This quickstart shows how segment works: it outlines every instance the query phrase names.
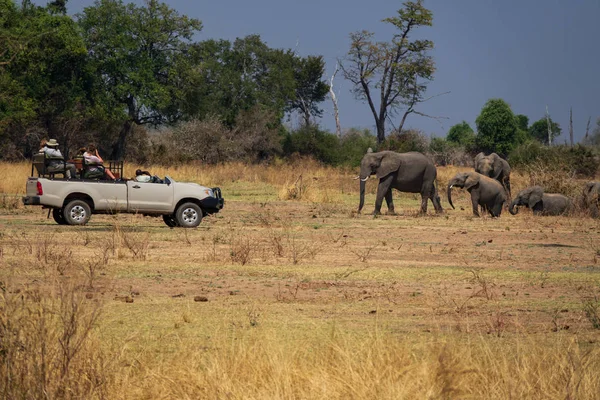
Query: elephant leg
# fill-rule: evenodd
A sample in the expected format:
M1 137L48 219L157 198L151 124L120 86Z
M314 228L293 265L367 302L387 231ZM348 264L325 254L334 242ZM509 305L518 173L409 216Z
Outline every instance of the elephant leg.
M488 211L491 216L495 218L499 217L501 214L504 202L495 202L492 207L488 207Z
M386 194L385 196L385 200L388 208L388 213L386 214L392 215L396 215L394 207L392 193L392 189L390 188Z
M434 186L432 190L432 194L430 198L436 212L437 213L443 213L443 207L442 209L440 198L436 187Z
M479 204L479 193L475 191L474 191L472 192L471 193L471 197L473 214L478 217L480 217L479 210L478 212Z
M391 197L391 184L393 180L393 173L384 178L380 179L378 186L376 197L375 208L373 214L377 215L381 213L381 207L384 199L389 192Z
M433 201L434 191L434 187L432 182L431 184L427 185L428 184L424 184L421 191L421 205L419 213L422 214L426 214L427 212L428 201L430 198L433 203L434 199Z

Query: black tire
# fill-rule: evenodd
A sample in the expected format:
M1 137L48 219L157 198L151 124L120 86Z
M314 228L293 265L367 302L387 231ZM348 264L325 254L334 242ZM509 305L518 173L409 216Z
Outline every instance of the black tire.
M52 210L52 214L53 218L57 224L62 225L67 225L67 222L64 217L63 213L63 209L59 208L53 208Z
M185 228L192 228L197 227L200 223L202 219L203 214L201 208L197 204L193 203L184 203L178 207L175 213L175 216L178 226Z
M85 225L89 220L91 216L91 209L88 203L82 200L73 200L68 203L63 209L63 215L65 220L67 224L72 225Z
M166 225L172 228L177 227L178 225L177 221L174 215L170 214L168 215L163 215L162 218Z

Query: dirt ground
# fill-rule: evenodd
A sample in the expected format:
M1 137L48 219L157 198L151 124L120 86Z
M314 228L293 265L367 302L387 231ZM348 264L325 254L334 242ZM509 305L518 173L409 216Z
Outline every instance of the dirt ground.
M360 329L375 318L392 332L452 332L503 335L526 333L549 335L559 331L598 340L598 331L592 327L589 310L600 312L600 220L570 217L535 217L526 209L514 217L505 211L499 219L472 217L467 197L456 193L455 211L444 202L445 214L416 215L419 200L407 195L396 201L397 215L356 215L355 205L266 200L229 200L220 214L205 218L198 230L170 229L160 219L135 215L94 216L86 227L59 226L38 207L0 215L0 280L11 283L13 292L43 285L51 276L77 274L84 277L89 300L105 304L104 323L109 334L121 336L134 329L141 330L172 327L198 317L208 323L229 317L232 309L242 310L235 320L245 324L288 323L310 329L311 321L332 319L348 329ZM372 211L373 197L369 198L364 212Z

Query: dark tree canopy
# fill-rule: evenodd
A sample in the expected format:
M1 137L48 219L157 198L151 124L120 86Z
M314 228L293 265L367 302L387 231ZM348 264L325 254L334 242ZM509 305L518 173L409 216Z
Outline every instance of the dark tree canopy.
M329 85L322 80L325 69L325 63L322 56L309 56L306 58L294 57L293 66L295 85L295 97L290 100L286 111L298 111L301 115L303 119L303 125L306 127L311 124L311 117L320 117L323 111L318 104L324 101L329 91Z
M531 126L528 131L530 137L544 144L548 145L548 120L544 117L534 122ZM551 137L552 143L556 137L560 136L562 130L559 124L555 122L550 118L549 118L551 130Z
M123 122L119 138L113 149L113 158L122 158L125 150L126 139L131 133L132 124L151 124L156 125L176 122L181 116L181 101L186 84L184 79L190 66L186 58L193 34L201 30L201 21L180 15L168 6L155 0L148 0L144 6L138 6L132 3L125 4L120 0L96 0L93 6L85 8L79 19L89 56L90 67L98 78L97 82L99 99L112 118L120 118Z
M474 145L475 139L475 134L473 130L470 126L466 121L462 121L462 122L451 127L448 133L446 138L449 142L469 148Z
M515 116L517 124L518 129L519 129L523 131L527 131L529 128L529 119L527 116L522 114L519 114Z
M495 152L505 158L517 144L517 123L514 115L508 103L501 99L490 99L485 104L476 120L477 131L476 142L476 146L482 151L489 153Z

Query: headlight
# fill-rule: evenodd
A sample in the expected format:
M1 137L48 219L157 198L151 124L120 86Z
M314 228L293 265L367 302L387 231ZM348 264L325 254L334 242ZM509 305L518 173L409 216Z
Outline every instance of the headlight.
M204 192L207 196L212 197L214 197L213 190L211 189L205 189Z

